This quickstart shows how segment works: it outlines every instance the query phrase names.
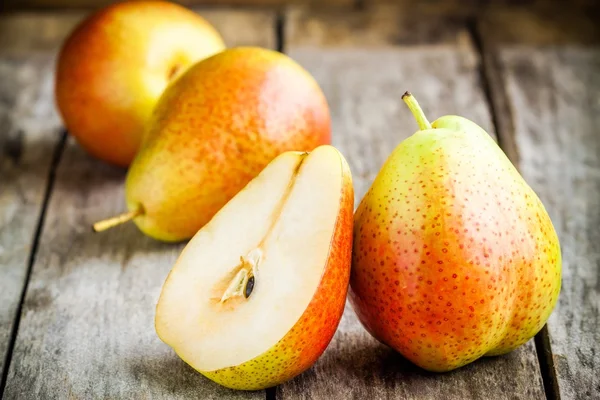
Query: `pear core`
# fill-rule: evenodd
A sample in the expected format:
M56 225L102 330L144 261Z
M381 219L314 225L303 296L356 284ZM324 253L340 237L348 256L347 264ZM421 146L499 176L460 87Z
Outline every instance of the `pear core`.
M297 152L284 153L273 161L239 193L202 229L196 234L184 250L166 281L157 306L156 329L161 339L173 348L182 359L198 371L213 371L242 364L266 352L284 337L300 318L314 296L326 267L341 201L344 169L338 152L332 146L321 146L309 154ZM250 296L245 296L251 278L253 285Z

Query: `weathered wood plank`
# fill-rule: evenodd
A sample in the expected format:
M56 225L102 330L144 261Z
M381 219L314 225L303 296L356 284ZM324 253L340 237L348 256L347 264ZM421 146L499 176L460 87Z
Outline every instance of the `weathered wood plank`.
M475 121L493 134L492 120L479 82L478 59L465 28L457 20L445 25L439 20L406 14L387 7L385 12L377 11L381 17L353 15L344 16L336 12L311 15L301 11L294 11L288 24L286 50L312 72L325 91L332 109L335 146L339 147L349 161L354 178L357 204L364 194L386 158L397 144L416 130L416 125L401 99L404 90L411 90L432 119L448 113L458 113ZM432 374L419 369L388 348L380 344L363 329L351 308L347 305L341 325L330 346L314 367L292 381L277 388L277 399L360 399L416 398L545 399L535 348L532 341L508 356L483 359L456 371L446 374ZM410 19L418 20L422 26L412 34L403 30ZM349 38L344 32L357 32Z
M600 57L598 28L584 15L559 13L542 17L538 16L506 14L489 15L481 27L491 71L502 86L501 97L496 102L507 104L509 113L504 116L511 131L505 133L507 140L512 140L518 155L520 171L541 198L550 214L560 239L563 258L563 272L562 289L557 306L548 323L549 341L540 341L549 355L548 385L563 399L596 399L600 393L600 246L600 134L598 128L600 121ZM515 37L525 38L518 42Z
M564 5L575 6L594 6L595 0L572 0L567 3L554 0L430 0L426 2L426 6L430 7L445 7L478 8L486 8L490 6L507 6L513 8L526 8L550 6ZM411 5L415 4L410 0L361 0L367 4L396 3L394 4L405 3Z
M336 7L352 7L356 2L356 0L176 0L174 1L186 6L212 5L225 6L244 6L253 7L276 6L282 6L292 4L310 4L319 6ZM115 2L111 0L5 0L5 8L10 10L19 9L28 9L32 10L39 9L53 9L58 10L62 9L85 8L99 8Z
M22 12L6 15L0 25L0 48L5 53L29 54L33 52L42 51L57 47L75 26L79 22L88 15L91 11L61 11L60 13L50 12ZM196 7L192 9L208 20L221 33L228 47L251 45L259 45L270 48L275 47L276 38L273 33L275 29L275 11L241 10L237 9L201 8Z
M3 15L0 21L0 48L3 54L16 54L26 56L41 52L54 54L62 42L84 15L80 12L64 12L59 15L48 13L16 13Z
M563 285L557 308L548 323L552 353L561 397L568 399L590 399L600 395L600 141L600 51L574 48L551 49L503 50L501 59L505 69L508 94L513 110L517 146L520 156L520 170L525 178L537 192L548 209L559 235L563 257Z
M55 150L62 137L61 125L53 107L53 54L60 35L56 35L57 24L43 23L38 26L34 40L29 25L12 16L0 16L0 377L4 376L11 339L27 275L30 255L43 206L51 162Z
M227 390L207 380L187 366L156 336L153 322L155 305L162 285L182 246L162 244L145 237L132 225L123 226L105 234L93 234L89 228L92 222L125 209L123 194L124 170L111 167L89 157L69 138L56 172L56 177L25 301L4 395L6 399L74 398L142 398L263 399L265 392L244 393ZM267 17L235 11L229 19L226 12L211 11L212 18L229 43L243 43L268 46L274 44L274 23ZM220 27L233 19L246 27L238 32Z
M13 325L15 319L27 273L29 256L34 240L34 236L42 208L52 155L61 134L60 125L52 109L51 70L48 66L48 57L24 60L18 57L8 58L0 55L0 377L3 372Z
M225 42L227 47L246 46L255 46L257 45L268 48L276 48L276 12L267 10L244 10L234 9L200 8L197 7L192 9L197 12L211 23L221 34Z
M472 46L468 31L464 29L465 18L457 15L448 16L427 8L417 7L420 11L415 12L413 7L397 7L389 5L384 5L363 10L359 9L351 11L334 9L316 11L306 7L290 8L287 13L285 37L286 45L294 47L338 48L386 48L407 45L413 46L422 44L435 45L451 44L461 48Z

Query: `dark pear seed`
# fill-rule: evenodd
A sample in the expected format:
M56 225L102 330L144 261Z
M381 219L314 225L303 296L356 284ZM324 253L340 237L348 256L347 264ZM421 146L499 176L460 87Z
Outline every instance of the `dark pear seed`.
M248 280L245 289L245 294L244 292L245 298L248 298L252 292L254 287L255 280L254 276L251 276Z

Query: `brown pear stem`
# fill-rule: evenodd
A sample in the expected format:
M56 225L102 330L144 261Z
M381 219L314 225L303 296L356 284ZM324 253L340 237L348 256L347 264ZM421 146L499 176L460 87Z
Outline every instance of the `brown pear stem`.
M432 129L431 123L427 119L422 109L417 101L414 97L410 92L406 91L402 96L402 100L406 103L412 113L418 124L420 130Z
M122 224L131 220L138 216L142 215L144 213L142 207L138 207L138 208L110 218L94 223L92 228L94 232L101 232L107 230L116 226Z

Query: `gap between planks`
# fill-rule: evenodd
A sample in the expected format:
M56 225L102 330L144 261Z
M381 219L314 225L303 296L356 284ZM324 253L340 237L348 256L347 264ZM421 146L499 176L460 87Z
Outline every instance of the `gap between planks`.
M285 32L286 16L286 12L279 10L275 17L274 35L275 37L275 50L282 53L285 53ZM277 400L277 391L276 387L272 387L265 390L265 400Z
M484 41L481 33L478 29L478 19L474 17L466 19L466 28L469 33L475 51L479 59L479 77L481 85L489 110L498 145L502 148L512 163L516 166L519 159L516 145L514 137L515 132L513 126L508 124L512 119L508 105L507 95L496 63L494 62L493 53L489 52Z
M497 54L492 44L486 43L477 18L470 18L467 22L467 27L480 61L479 65L481 84L485 94L496 133L498 144L518 171L520 158L516 141L514 121L510 106L510 102L500 68L500 64L496 58ZM542 329L534 338L534 342L546 397L549 400L560 399L558 380L554 364L547 325L544 325Z
M56 171L66 144L67 132L63 129L61 136L54 148L49 170L47 177L41 209L32 240L32 247L28 258L24 284L20 296L18 305L15 314L15 318L10 335L4 364L4 368L0 382L0 398L3 398L12 359L12 356L20 323L23 306L27 292L30 277L32 272L45 219L47 207L50 200L56 176Z

